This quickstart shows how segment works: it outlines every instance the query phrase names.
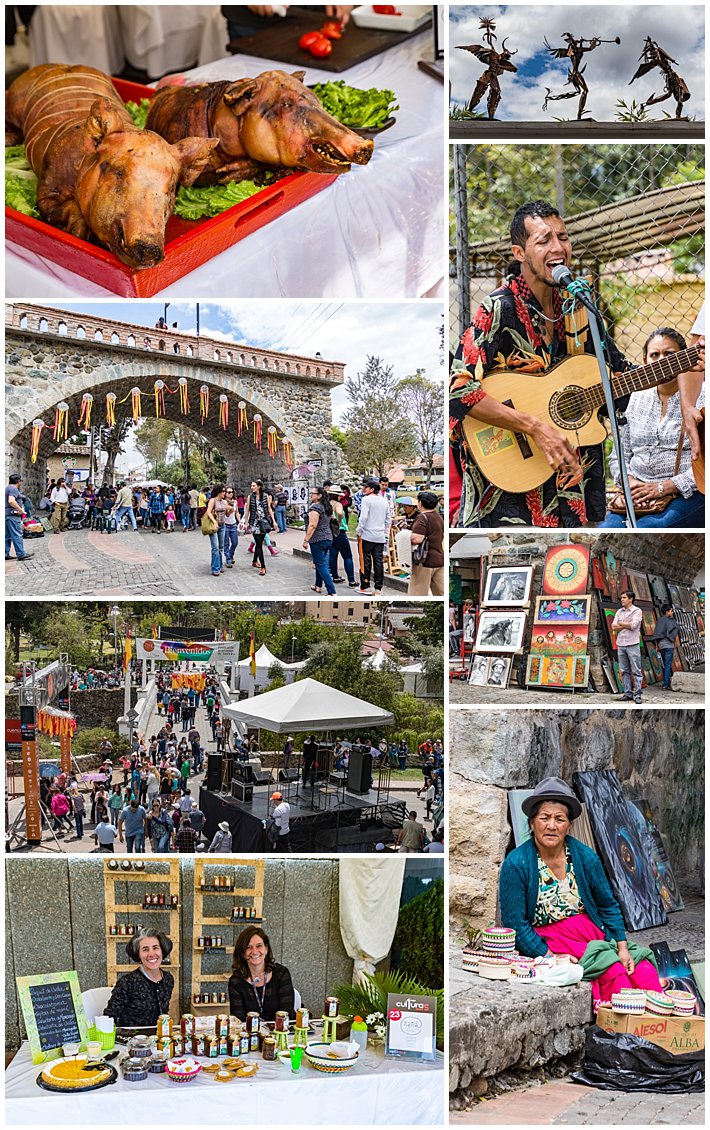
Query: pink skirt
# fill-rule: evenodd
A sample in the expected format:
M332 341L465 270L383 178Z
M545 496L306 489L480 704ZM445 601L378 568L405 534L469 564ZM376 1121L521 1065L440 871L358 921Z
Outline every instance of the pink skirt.
M581 958L589 942L604 939L604 934L585 913L579 913L559 922L543 926L533 926L534 930L547 944L549 950L556 954L569 954L577 958ZM610 1001L612 993L618 992L622 988L630 987L663 991L656 969L650 961L642 960L636 967L633 973L629 975L620 961L615 962L592 983L593 999L596 1006L600 1000Z

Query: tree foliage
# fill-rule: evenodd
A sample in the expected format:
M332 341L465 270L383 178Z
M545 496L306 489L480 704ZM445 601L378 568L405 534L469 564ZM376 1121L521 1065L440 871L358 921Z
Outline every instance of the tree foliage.
M423 369L417 369L416 374L402 379L398 387L405 407L413 422L418 450L426 466L426 487L430 486L433 473L434 455L441 446L444 426L444 397L442 385L427 378Z
M341 422L345 435L345 453L349 464L357 474L373 473L382 474L386 465L413 457L417 451L414 427L405 410L392 366L388 366L378 357L368 356L365 369L344 383L349 406Z

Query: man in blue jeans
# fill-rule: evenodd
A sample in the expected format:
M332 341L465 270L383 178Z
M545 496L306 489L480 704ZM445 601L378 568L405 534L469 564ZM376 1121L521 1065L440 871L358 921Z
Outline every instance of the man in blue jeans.
M641 704L643 675L640 651L640 635L643 612L634 605L634 594L630 589L620 592L621 608L617 611L610 628L617 642L619 667L624 689L623 697L627 700L632 700L637 704Z
M124 829L125 831L126 853L144 853L144 847L146 823L146 810L135 797L131 798L130 804L123 809L118 819L118 833L120 842L124 843Z
M671 690L673 656L675 652L675 642L679 634L678 626L673 614L673 610L671 604L664 604L661 609L662 614L656 624L653 635L652 640L659 652L663 667L663 689Z
M25 513L21 490L21 476L17 474L11 474L5 489L5 524L6 528L5 543L5 558L9 560L11 547L14 547L17 560L23 560L34 557L34 553L26 553L24 549L22 526L22 519Z
M286 517L288 499L288 495L282 484L276 484L275 489L274 503L275 515L279 532L284 534L287 528Z

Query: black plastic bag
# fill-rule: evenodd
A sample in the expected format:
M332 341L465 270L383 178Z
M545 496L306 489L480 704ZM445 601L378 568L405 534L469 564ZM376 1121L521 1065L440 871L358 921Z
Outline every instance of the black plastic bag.
M586 1031L585 1054L579 1070L570 1076L574 1082L608 1090L676 1093L696 1093L704 1091L704 1051L675 1055L643 1038L628 1034L609 1033L595 1025Z

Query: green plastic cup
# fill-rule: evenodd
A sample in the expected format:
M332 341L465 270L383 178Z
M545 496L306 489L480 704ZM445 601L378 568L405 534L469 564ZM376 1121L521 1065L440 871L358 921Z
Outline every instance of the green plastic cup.
M304 1048L301 1046L294 1046L290 1049L291 1069L292 1072L298 1072L300 1068L304 1052Z

